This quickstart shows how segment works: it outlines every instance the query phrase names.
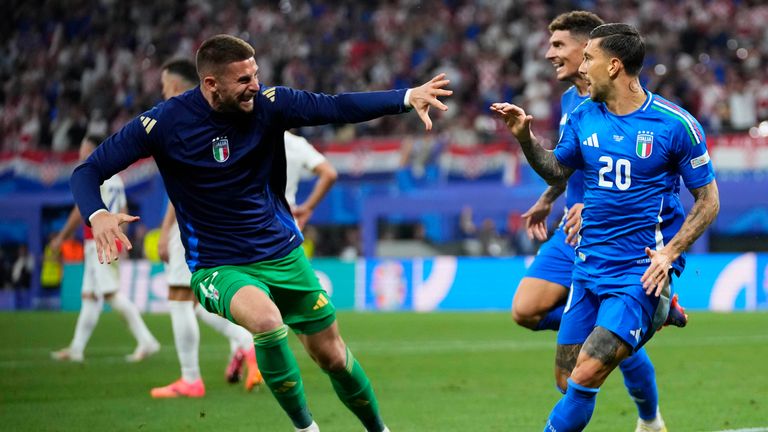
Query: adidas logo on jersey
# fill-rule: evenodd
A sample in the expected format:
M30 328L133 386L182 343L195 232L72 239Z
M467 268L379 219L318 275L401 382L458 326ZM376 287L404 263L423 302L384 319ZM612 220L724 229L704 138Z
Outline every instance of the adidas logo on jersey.
M320 293L317 300L316 304L313 306L313 310L317 310L327 305L329 302L326 296L322 293Z
M596 133L593 133L593 134L586 139L587 140L582 141L582 145L599 148L600 146L599 147L598 137Z
M269 88L262 92L262 94L268 98L271 102L274 102L275 100L276 88L272 87L273 88Z
M154 119L144 116L140 116L139 118L143 125L147 134L149 134L153 128L157 121Z

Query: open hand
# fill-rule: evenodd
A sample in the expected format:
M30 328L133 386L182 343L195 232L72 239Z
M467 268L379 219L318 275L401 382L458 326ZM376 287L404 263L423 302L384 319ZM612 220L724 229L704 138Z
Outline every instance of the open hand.
M521 215L525 223L525 227L529 238L537 240L542 242L547 240L548 234L546 223L552 207L551 203L546 203L539 200L529 209Z
M525 142L530 141L533 137L531 130L531 123L533 119L532 115L527 115L523 109L515 105L505 102L501 103L493 103L489 109L498 114L502 119L512 134L516 137L519 142Z
M662 290L668 282L669 276L669 271L672 266L672 260L662 251L652 250L646 246L645 252L651 260L650 265L641 278L642 283L647 295L653 295L658 298Z
M418 87L412 89L409 96L409 102L424 123L427 131L432 130L432 122L428 113L430 106L443 111L447 111L448 107L436 98L439 96L450 96L454 92L445 88L450 82L446 77L446 73L441 73L433 78L428 82Z
M133 222L139 220L139 216L133 216L122 213L99 212L94 215L92 219L91 224L99 262L108 264L119 258L119 253L116 241L120 241L128 250L132 249L132 245L126 236L119 227L123 224Z

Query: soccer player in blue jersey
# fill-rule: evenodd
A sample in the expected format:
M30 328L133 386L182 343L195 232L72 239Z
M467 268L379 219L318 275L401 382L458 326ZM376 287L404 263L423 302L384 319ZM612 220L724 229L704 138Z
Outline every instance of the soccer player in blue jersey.
M448 109L437 97L451 95L444 73L413 89L330 95L260 85L253 47L243 40L229 35L216 35L203 42L196 55L200 86L158 105L128 123L73 172L71 183L74 197L85 219L92 225L100 259L108 263L117 257L113 239L118 238L131 247L118 225L138 220L133 215L109 213L98 195L99 183L142 157L154 156L175 210L192 277L191 284L200 303L208 310L221 315L253 332L258 362L265 382L298 431L320 431L307 406L298 365L286 339L289 328L295 332L313 360L328 374L335 392L369 432L387 430L380 415L378 404L368 377L341 338L332 303L328 300L301 248L302 237L285 199L286 165L283 131L295 127L334 123L355 123L414 109L430 131L429 108Z
M506 103L494 103L491 108L500 115L518 141L532 167L550 184L560 184L579 168L584 174L584 207L572 287L558 334L557 362L565 369L571 370L565 395L552 410L544 430L552 432L579 431L585 428L593 414L597 392L612 370L644 345L664 321L669 311L670 276L682 272L685 262L684 252L709 226L719 211L718 191L700 124L682 108L642 88L638 78L646 49L640 35L632 26L624 24L604 24L591 31L579 71L587 80L590 99L577 107L567 120L555 151L548 151L539 144L530 128L532 117L519 107ZM679 198L680 176L695 198L694 206L686 217Z
M566 193L566 213L551 239L543 244L525 276L520 282L513 299L512 314L515 321L522 326L535 330L558 330L570 287L576 254L574 248L580 226L583 203L583 173L576 169L565 184L556 184L548 187L533 206L525 214L528 234L542 241L548 239L546 222L554 201L564 192ZM604 22L594 13L584 11L572 11L558 16L549 24L550 38L546 57L555 67L558 80L572 83L561 97L561 110L560 133L563 129L571 112L580 104L589 98L586 79L578 72L590 32ZM658 408L658 395L654 368L644 348L620 364L626 386L638 409L636 432L664 432L666 428ZM566 392L566 381L572 368L570 364L562 365L559 360L555 366L555 374L561 392ZM684 313L678 314L685 319Z

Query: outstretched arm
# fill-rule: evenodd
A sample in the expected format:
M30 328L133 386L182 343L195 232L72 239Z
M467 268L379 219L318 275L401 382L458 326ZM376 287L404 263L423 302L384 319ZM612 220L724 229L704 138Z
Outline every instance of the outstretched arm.
M556 185L565 182L572 173L573 169L561 164L555 157L553 152L542 147L530 129L532 116L526 114L522 108L509 103L493 103L490 108L502 118L510 131L517 139L531 167L550 185Z
M384 91L349 93L343 93L336 95L328 95L279 87L272 103L281 111L285 121L285 129L334 123L356 123L370 120L387 115L404 113L413 108L425 124L426 130L431 130L432 122L428 114L430 106L445 112L448 108L436 98L451 95L452 91L445 88L449 83L446 75L441 73L422 85L414 88Z
M656 251L646 247L646 253L651 260L650 266L645 272L641 279L648 295L653 294L658 297L669 276L669 270L673 262L698 239L714 220L718 213L720 205L719 198L719 192L715 179L707 185L691 190L695 200L694 204L679 231L662 250Z

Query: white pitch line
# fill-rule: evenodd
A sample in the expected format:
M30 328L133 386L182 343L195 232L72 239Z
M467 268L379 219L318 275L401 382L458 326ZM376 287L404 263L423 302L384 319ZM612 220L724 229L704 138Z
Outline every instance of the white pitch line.
M768 432L768 427L758 427L756 428L732 429L716 431L712 431L715 432Z

